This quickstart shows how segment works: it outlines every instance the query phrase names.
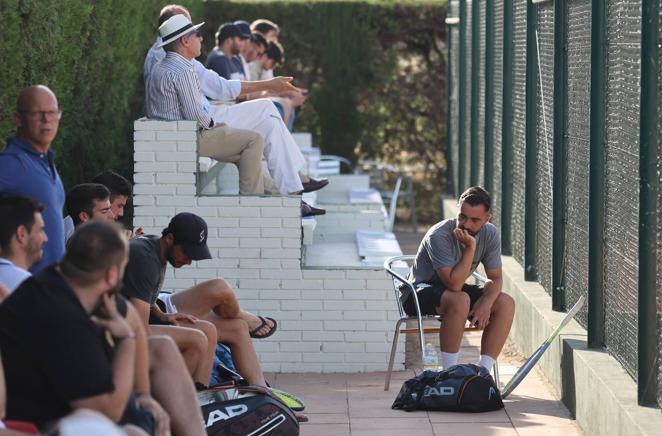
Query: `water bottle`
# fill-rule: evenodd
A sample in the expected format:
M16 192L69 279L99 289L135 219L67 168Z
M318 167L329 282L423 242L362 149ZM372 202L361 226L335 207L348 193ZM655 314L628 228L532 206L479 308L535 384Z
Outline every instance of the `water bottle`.
M424 370L435 370L435 371L439 369L439 359L438 354L436 348L432 343L428 342L425 346L423 360L423 364Z

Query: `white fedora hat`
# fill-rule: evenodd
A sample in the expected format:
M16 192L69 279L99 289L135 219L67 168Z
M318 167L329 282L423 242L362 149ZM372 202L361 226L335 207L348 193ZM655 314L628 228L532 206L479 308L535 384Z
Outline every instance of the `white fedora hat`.
M191 22L184 14L179 14L173 16L164 22L159 28L159 32L162 42L158 47L162 47L199 28L204 24L204 22L194 25Z

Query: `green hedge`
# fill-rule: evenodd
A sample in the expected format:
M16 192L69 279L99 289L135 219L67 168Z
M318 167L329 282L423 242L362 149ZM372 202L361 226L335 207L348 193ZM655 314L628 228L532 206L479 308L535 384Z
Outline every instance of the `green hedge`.
M294 74L297 84L311 90L311 97L298 118L296 130L313 132L315 142L327 153L339 154L355 160L357 156L381 159L408 166L417 176L424 196L440 191L444 167L442 144L444 140L445 62L441 55L445 32L444 19L445 1L410 1L374 0L362 2L292 1L189 1L179 2L190 7L194 21L204 20L206 51L214 45L213 34L221 22L240 19L270 18L281 25L287 61L280 74ZM20 89L30 84L43 83L54 89L64 113L55 145L58 165L66 186L86 180L101 169L113 168L128 176L132 175L132 122L143 114L144 96L142 70L144 54L153 41L158 10L167 2L151 0L3 0L0 4L0 59L4 60L0 73L0 140L13 134L14 128L9 117Z
M418 202L424 209L424 218L435 219L439 209L436 200L443 189L445 165L443 149L446 134L445 123L446 65L444 55L446 1L355 1L289 1L277 2L263 1L210 1L205 4L205 47L208 51L215 43L213 35L221 23L241 19L251 21L257 18L269 18L281 26L281 41L285 48L286 63L276 74L295 76L296 84L311 89L311 98L300 113L295 126L296 130L313 132L315 142L325 153L342 155L355 161L359 158L374 158L404 166L415 176L420 193Z
M114 168L131 177L132 171L132 122L142 113L143 101L142 66L145 52L153 42L158 14L164 2L152 0L3 0L0 4L0 58L3 64L0 71L0 137L3 141L15 131L9 116L14 109L16 98L20 90L26 86L39 83L47 85L56 93L63 114L58 135L53 146L57 153L57 164L66 186L86 180L102 169ZM194 13L199 14L202 5L194 1Z

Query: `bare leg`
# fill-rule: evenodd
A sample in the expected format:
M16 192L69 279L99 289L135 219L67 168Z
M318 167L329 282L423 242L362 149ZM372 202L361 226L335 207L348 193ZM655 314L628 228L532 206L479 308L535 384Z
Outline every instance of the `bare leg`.
M254 329L260 325L261 321L257 316L251 313L240 309L239 305L234 292L224 279L213 279L199 284L189 289L172 294L172 301L179 312L188 314L204 319L211 310L221 318L229 319L234 318L240 318L247 322L250 330ZM271 322L267 322L269 323L258 332L265 335L273 326Z
M232 351L232 356L238 371L249 383L257 385L266 386L266 382L260 366L258 358L249 335L248 324L244 321L238 318L232 319L224 319L219 317L213 313L208 313L205 319L215 325L218 333L218 341L229 344Z
M492 306L489 322L483 333L481 343L481 354L487 355L495 359L498 357L504 345L509 333L515 313L515 304L513 298L506 294L500 293Z
M440 304L437 308L437 312L444 316L440 328L440 346L442 352L453 353L459 352L460 347L465 325L470 308L470 298L468 294L464 292L447 291L442 294Z
M189 372L192 376L194 381L206 385L209 383L211 376L211 367L213 361L210 363L204 362L207 352L208 340L205 334L201 331L194 328L175 326L150 325L151 333L158 335L167 335L173 339L181 353L183 357ZM209 372L205 376L202 369L209 368Z
M151 391L152 395L162 406L170 416L173 435L183 435L202 436L206 434L202 424L202 414L197 402L196 394L184 361L174 341L169 336L153 336L148 339L149 348Z

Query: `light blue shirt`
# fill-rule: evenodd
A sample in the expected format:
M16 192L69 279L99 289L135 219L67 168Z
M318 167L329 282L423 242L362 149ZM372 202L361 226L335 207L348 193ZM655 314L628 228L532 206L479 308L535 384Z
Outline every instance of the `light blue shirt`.
M31 276L30 272L15 265L9 260L4 258L0 258L0 281L8 290L11 293L26 279Z

